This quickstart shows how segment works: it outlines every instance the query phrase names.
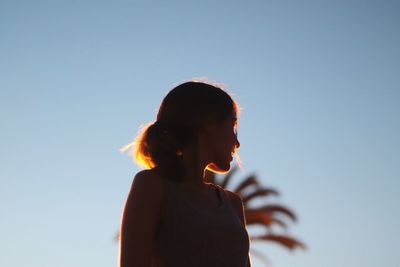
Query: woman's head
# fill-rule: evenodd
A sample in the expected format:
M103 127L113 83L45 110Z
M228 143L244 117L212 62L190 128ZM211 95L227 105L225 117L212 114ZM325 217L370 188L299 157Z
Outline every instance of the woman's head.
M123 149L133 147L134 156L137 163L147 168L158 167L163 169L174 176L182 176L183 172L181 164L182 154L186 147L194 144L205 125L210 126L206 129L215 129L211 134L209 141L215 153L215 159L209 167L213 171L227 171L226 161L222 159L225 152L230 154L226 156L231 158L231 153L235 151L239 144L236 138L236 132L232 137L232 132L236 127L237 118L239 111L239 107L229 94L221 88L207 83L191 81L179 85L172 89L164 98L159 109L156 121L144 127L133 143Z

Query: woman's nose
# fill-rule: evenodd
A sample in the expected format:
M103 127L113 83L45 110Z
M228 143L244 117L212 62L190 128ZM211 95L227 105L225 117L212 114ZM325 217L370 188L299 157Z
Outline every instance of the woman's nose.
M240 146L240 143L238 139L236 137L236 148L237 150Z

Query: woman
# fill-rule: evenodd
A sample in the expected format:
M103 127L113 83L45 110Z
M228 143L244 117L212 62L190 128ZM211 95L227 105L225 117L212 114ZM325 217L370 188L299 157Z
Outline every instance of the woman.
M230 169L230 163L240 145L236 132L239 106L223 89L207 83L191 81L181 84L170 91L163 100L158 112L156 121L144 128L133 143L123 149L133 148L134 159L148 169L136 174L122 214L119 262L120 267L194 267L198 266L211 267L250 267L249 250L249 238L246 228L242 201L240 196L219 186L204 181L204 173L206 169L218 173L227 173Z

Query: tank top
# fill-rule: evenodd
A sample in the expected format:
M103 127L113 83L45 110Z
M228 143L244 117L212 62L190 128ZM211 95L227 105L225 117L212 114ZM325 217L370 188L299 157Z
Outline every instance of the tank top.
M227 194L223 188L218 185L208 184L216 190L220 200L220 205L214 208L204 207L189 201L182 193L175 182L166 179L165 206L164 218L158 225L155 238L155 242L152 257L152 267L246 267L249 250L249 237L248 232L230 203Z

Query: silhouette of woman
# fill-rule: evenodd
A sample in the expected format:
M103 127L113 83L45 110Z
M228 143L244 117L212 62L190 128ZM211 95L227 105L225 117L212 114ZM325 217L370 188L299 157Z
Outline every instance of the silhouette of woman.
M249 236L246 229L242 200L239 195L214 184L205 182L204 173L206 169L218 173L227 173L230 169L230 163L240 145L236 134L239 106L226 91L219 87L203 82L190 81L179 85L171 90L164 98L159 109L156 121L147 125L131 144L122 149L131 149L135 160L147 169L136 173L126 201L121 222L119 248L119 267L126 267L250 267L249 248Z

